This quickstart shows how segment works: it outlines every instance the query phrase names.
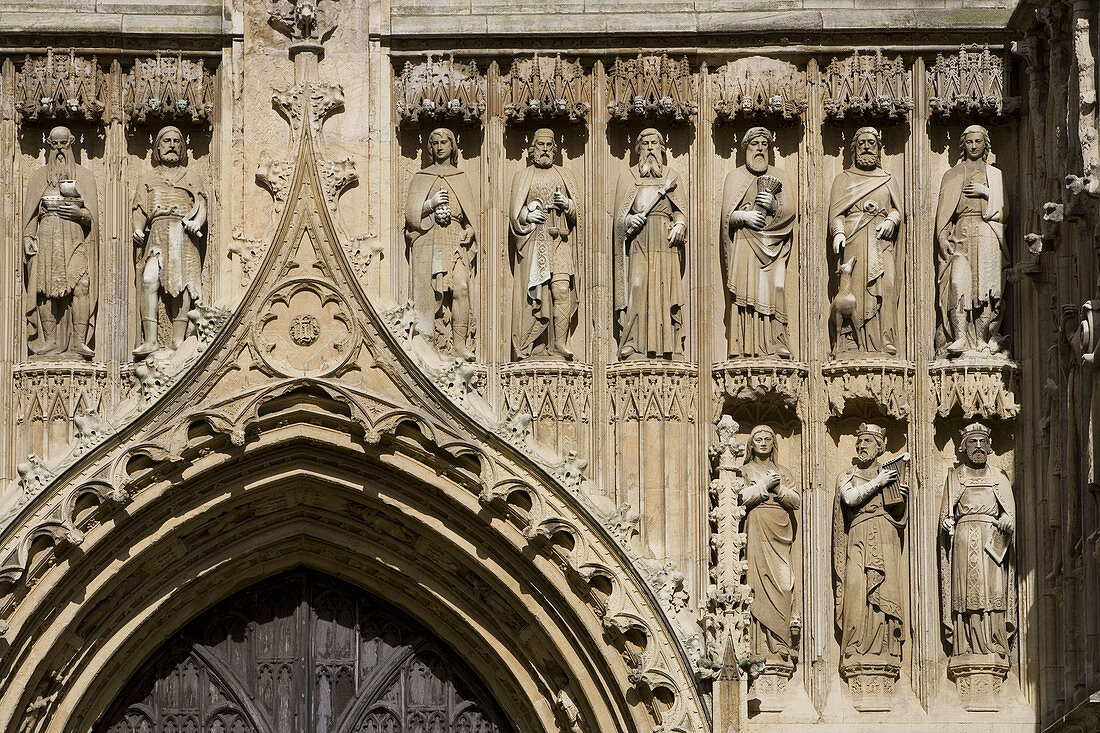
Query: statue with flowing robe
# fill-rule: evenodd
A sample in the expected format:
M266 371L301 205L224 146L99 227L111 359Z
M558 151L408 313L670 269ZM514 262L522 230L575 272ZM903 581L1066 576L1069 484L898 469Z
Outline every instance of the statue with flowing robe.
M410 182L405 205L405 237L409 250L412 297L421 331L435 336L436 343L443 350L469 362L475 358L472 348L472 293L476 259L474 222L480 209L476 195L465 172L458 168L459 153L455 134L447 128L437 128L429 134L427 141L431 163L415 174ZM443 328L435 327L437 319Z
M833 251L840 263L854 259L850 279L852 310L850 331L834 334L834 353L853 350L895 355L901 340L897 327L898 304L903 280L902 258L895 245L904 210L899 186L895 178L880 167L882 145L880 132L871 126L857 130L853 143L853 166L842 171L833 181L828 212Z
M1005 194L1002 171L986 162L990 151L989 133L984 127L973 125L965 129L962 136L962 160L944 174L940 187L935 226L940 323L937 338L937 352L951 357L967 353L996 353L1002 348L997 332L1003 309L1004 266L1009 256L1004 236L1005 212Z
M571 322L577 311L576 278L576 247L578 207L575 200L579 188L569 168L553 164L558 148L553 132L543 127L534 133L527 155L528 165L516 174L512 181L509 212L509 222L516 255L512 324L512 341L516 358L523 359L532 356L551 356L568 360L574 358L568 342Z
M774 140L774 134L762 127L754 127L745 134L742 144L746 151L746 164L727 174L723 191L721 239L727 270L727 288L731 295L728 334L728 353L731 358L742 356L760 356L791 357L787 333L788 317L786 298L786 278L796 216L796 189L794 181L786 171L769 165L768 156Z
M619 176L616 188L613 228L613 252L615 276L615 309L619 319L619 355L621 359L656 357L679 358L683 356L683 250L687 235L686 200L682 179L668 164L667 150L662 133L649 127L639 134L635 148L639 161Z
M93 172L76 163L73 148L75 137L67 127L57 126L47 134L46 165L30 175L25 192L21 226L22 250L24 258L28 331L28 350L32 356L58 358L74 355L88 360L95 354L90 345L93 337L99 274L99 217L96 181Z

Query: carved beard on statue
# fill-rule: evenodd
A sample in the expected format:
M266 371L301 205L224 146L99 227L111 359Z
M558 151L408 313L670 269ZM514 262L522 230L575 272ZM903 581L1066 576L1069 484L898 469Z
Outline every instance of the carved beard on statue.
M545 169L550 168L553 162L553 154L549 151L545 151L541 152L536 152L534 155L533 160L535 167Z
M746 165L749 171L757 175L761 175L767 172L768 166L767 155L761 152L759 153L751 153L746 159Z
M73 163L71 149L63 148L62 149L51 152L49 159L49 179L55 184L62 180L71 180L73 172Z
M640 175L643 177L660 177L663 173L664 169L659 159L658 153L647 153L641 163L640 168Z
M160 155L160 164L166 166L173 167L179 165L181 161L181 155L177 149L169 149L164 151Z
M879 155L875 152L862 152L855 155L855 163L858 168L862 170L873 170L879 166Z
M972 466L979 468L986 465L988 456L988 452L984 446L980 445L974 445L966 447L966 454Z

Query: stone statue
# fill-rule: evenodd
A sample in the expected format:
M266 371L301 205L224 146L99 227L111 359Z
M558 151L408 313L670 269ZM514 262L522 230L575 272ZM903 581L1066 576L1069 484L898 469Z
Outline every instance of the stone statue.
M653 128L647 128L639 134L635 148L639 162L619 176L616 188L614 219L615 309L620 322L619 346L621 359L656 357L681 357L683 353L682 292L683 249L687 236L686 201L678 174L668 164L668 155L662 133Z
M834 334L834 354L850 350L896 354L900 336L897 332L897 314L901 284L902 260L894 245L903 217L902 197L896 179L880 167L882 144L880 132L872 127L862 127L856 133L852 144L853 166L843 171L834 179L829 203L829 229L833 250L840 264L854 258L851 283L854 300L850 331Z
M176 127L166 126L156 134L152 151L152 170L138 181L132 207L134 258L142 340L133 352L135 357L145 357L165 345L159 344L157 331L159 305L163 300L171 327L171 339L168 348L178 349L190 332L189 311L202 302L202 273L205 248L203 229L207 220L207 195L202 180L188 165L187 150L182 132Z
M787 335L788 318L785 293L786 270L791 251L793 226L796 218L796 184L787 172L769 165L768 155L775 136L764 127L753 127L745 135L741 143L746 152L745 165L729 173L726 178L723 192L721 237L727 270L727 286L731 294L728 340L729 357L762 356L791 357Z
M1004 471L988 466L988 457L991 453L989 428L979 423L974 423L961 430L958 449L959 463L949 470L944 489L940 515L941 540L940 551L942 621L946 638L952 649L952 656L977 655L996 657L1007 667L1009 641L1014 631L1015 608L1012 541L1015 528L1015 505L1010 481Z
M46 165L31 174L26 188L22 220L22 239L27 293L28 349L32 355L58 357L75 355L90 360L94 354L90 346L94 333L94 316L96 308L99 253L99 219L96 182L93 172L76 163L72 146L76 138L67 127L57 126L47 134Z
M985 161L991 151L988 130L978 125L972 125L964 130L962 137L962 160L943 175L940 189L936 217L937 268L940 317L937 352L951 356L980 352L993 353L1001 350L997 330L1001 319L1004 270L1008 255L1004 236L1005 196L1002 172Z
M886 432L880 425L863 423L858 427L855 466L842 473L837 480L833 519L833 557L836 588L836 622L841 632L841 674L847 676L862 664L899 665L903 636L903 593L901 532L907 521L908 488L900 478L896 460L884 465L879 461L886 447Z
M570 323L577 310L575 236L578 211L575 199L578 189L571 171L554 163L558 150L553 131L543 127L534 133L527 155L528 166L514 176L511 188L509 220L517 257L513 299L512 340L516 357L522 359L534 355L552 355L569 360L574 357L569 347Z
M458 168L459 153L455 134L448 128L437 128L428 135L427 144L431 163L413 176L409 186L405 209L405 238L410 249L411 293L418 315L419 326L422 332L435 335L439 348L469 362L475 358L470 346L472 310L471 295L475 265L476 232L473 223L480 208L473 189L464 171ZM435 325L437 315L449 332L437 332Z
M745 484L739 494L747 512L745 522L747 566L746 582L753 588L753 600L749 608L751 617L751 654L787 661L792 655L790 646L794 593L794 580L791 562L791 554L795 530L795 513L800 505L800 497L790 470L776 462L775 430L766 425L758 425L750 433L746 455L741 471Z

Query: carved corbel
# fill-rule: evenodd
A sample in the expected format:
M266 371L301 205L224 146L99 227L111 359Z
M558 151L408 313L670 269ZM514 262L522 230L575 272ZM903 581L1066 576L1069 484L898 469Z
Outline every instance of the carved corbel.
M845 59L834 58L825 69L822 80L823 90L823 102L826 119L835 123L840 122L889 124L903 121L914 107L910 70L900 56L892 60L885 58L881 50L877 50L872 54L857 52Z
M788 360L770 359L736 359L715 366L712 373L717 404L730 403L742 407L766 411L784 410L797 413L802 405L805 384L808 376L808 367Z
M102 120L106 105L106 80L95 56L78 56L74 50L59 52L49 48L45 56L27 56L19 70L17 78L16 105L21 121L49 121L69 119L79 119L96 122Z
M911 364L894 360L870 360L864 361L835 362L822 368L830 413L836 417L848 415L891 417L900 420L906 419L910 410L908 397L913 387L914 368Z
M1020 409L1015 397L1018 378L1018 365L1003 359L963 359L935 362L929 369L932 395L939 416L946 417L955 412L968 420L977 417L1007 419L1015 418Z
M486 108L486 80L479 70L476 63L455 61L454 57L440 58L429 56L427 60L419 64L407 62L395 82L396 113L400 124L431 124L436 125L479 124Z
M791 63L759 56L735 60L723 67L715 77L715 86L718 100L715 104L716 119L721 122L741 121L770 124L793 124L798 122L808 107L808 92L804 74Z
M613 119L623 121L639 121L684 123L690 121L698 111L698 84L686 56L677 61L664 55L640 55L635 59L616 58L607 73L608 93L608 109Z
M591 83L579 61L565 61L559 55L552 57L535 55L532 59L514 59L508 73L501 79L500 88L505 120L512 123L522 123L526 121L555 121L584 123L591 108Z
M933 117L943 120L985 120L993 122L1002 120L1018 108L1020 99L1012 97L1004 97L1007 86L1007 67L1004 56L995 54L987 47L974 46L961 47L957 54L948 56L937 55L935 62L927 71L927 82L930 110Z
M123 111L127 123L132 125L149 123L158 125L188 122L195 125L209 126L214 108L214 83L212 73L201 59L189 59L180 54L174 56L158 53L153 57L138 57L123 81Z

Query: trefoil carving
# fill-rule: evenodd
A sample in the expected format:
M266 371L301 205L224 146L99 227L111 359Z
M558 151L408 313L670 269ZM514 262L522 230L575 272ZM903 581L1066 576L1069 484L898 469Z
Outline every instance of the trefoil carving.
M607 74L609 95L608 110L613 118L620 121L687 122L698 112L697 81L685 56L678 61L670 59L665 53L661 55L640 55L635 59L616 58Z
M826 119L831 122L861 122L894 123L902 121L914 107L910 72L900 56L892 60L885 58L879 49L872 54L857 52L845 59L834 58L825 69L822 81L824 89L823 102Z
M804 75L792 63L756 56L733 61L719 71L715 80L715 90L719 100L715 104L716 119L720 122L744 121L789 124L798 122L808 107L808 91Z
M153 57L138 57L125 77L123 93L123 112L128 123L161 125L184 122L202 126L209 126L214 108L214 82L212 73L200 59L187 59L181 53L174 56L158 53Z
M453 57L440 58L430 57L418 65L407 61L395 83L396 112L400 124L460 124L479 125L486 108L486 81L474 61L467 62L455 61Z
M500 81L505 121L513 123L522 123L526 121L560 121L584 123L591 108L591 87L580 61L564 61L559 54L553 57L536 55L532 58L514 60L507 75Z
M17 76L16 107L22 121L49 121L65 119L100 121L105 111L106 81L95 56L78 56L74 50L63 52L49 48L45 56L27 56Z
M927 78L930 111L933 117L945 120L998 120L1015 111L1019 104L1019 99L1010 97L1006 98L1007 74L1003 57L975 44L968 47L962 47L957 54L948 56L937 55L935 63L928 69Z

